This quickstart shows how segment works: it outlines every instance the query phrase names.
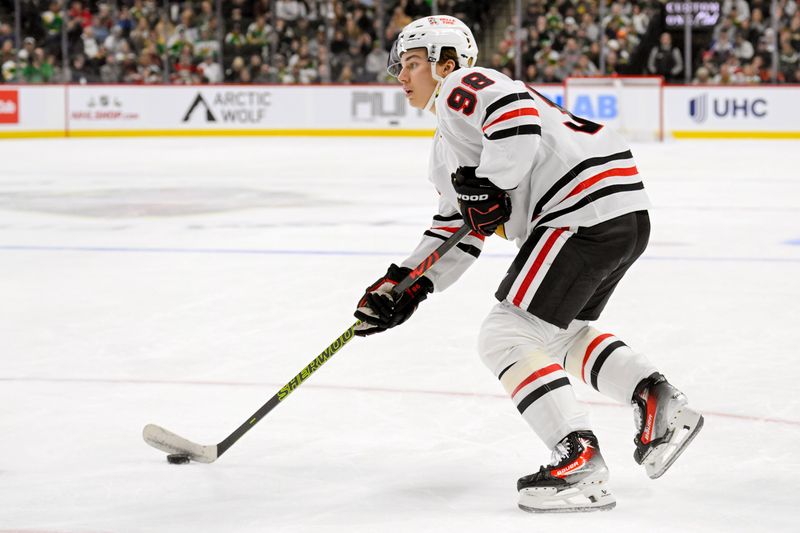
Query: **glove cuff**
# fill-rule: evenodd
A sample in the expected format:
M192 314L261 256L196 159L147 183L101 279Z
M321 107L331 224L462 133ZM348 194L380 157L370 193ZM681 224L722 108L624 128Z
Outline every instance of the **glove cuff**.
M386 279L394 283L395 285L399 283L412 272L411 268L399 266L393 263L392 263L387 271ZM424 290L426 294L434 292L434 286L432 281L423 275L417 278L414 285L407 290L411 290L413 294L418 295L420 290Z

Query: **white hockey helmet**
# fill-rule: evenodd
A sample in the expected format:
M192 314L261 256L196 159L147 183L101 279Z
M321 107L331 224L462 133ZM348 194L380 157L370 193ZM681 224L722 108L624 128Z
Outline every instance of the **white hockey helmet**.
M474 67L478 52L478 48L470 28L460 20L454 17L441 15L420 18L408 24L401 32L394 43L388 60L387 71L394 77L398 76L402 68L400 61L402 54L411 49L422 48L427 49L427 60L432 63L431 67L435 78L439 78L435 71L435 64L439 61L442 48L451 47L455 49L458 57L458 66L463 68Z

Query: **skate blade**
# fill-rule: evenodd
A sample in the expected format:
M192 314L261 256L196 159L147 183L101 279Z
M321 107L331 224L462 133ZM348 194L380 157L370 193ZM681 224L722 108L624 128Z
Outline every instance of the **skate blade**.
M520 503L518 506L521 510L532 513L563 513L582 512L605 511L611 511L616 505L616 501L614 501L603 505L590 507L591 506L577 507L559 507L543 508L529 507Z
M692 409L685 407L675 415L675 430L669 441L661 444L653 449L651 453L645 458L644 465L648 476L652 479L656 479L662 476L685 450L703 427L704 419L702 415Z
M554 489L524 489L520 493L519 508L524 511L534 513L559 513L605 511L613 509L616 505L616 499L603 484L592 484L588 486L579 486L560 491Z

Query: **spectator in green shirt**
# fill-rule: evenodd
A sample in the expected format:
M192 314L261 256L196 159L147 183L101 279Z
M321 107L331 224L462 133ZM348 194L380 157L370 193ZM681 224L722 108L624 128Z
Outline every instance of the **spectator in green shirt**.
M36 84L37 83L47 83L53 80L54 76L54 71L52 63L45 57L44 52L42 48L35 48L32 60L23 68L23 79L28 83Z

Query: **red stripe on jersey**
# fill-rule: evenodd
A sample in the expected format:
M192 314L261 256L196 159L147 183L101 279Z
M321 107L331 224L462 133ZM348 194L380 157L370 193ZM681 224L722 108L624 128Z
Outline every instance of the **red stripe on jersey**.
M575 195L588 188L605 178L616 176L629 176L638 174L638 170L635 165L631 167L609 169L583 181L572 190L565 198L565 199Z
M582 364L581 379L586 383L585 372L586 365L591 354L594 349L604 340L612 336L609 332L598 336L589 344L586 350L584 358Z
M489 128L497 123L517 117L527 115L535 116L539 116L538 110L534 108L523 108L510 111L502 115L498 118L486 126L482 128L483 133Z
M431 230L438 230L445 231L450 233L454 233L460 229L459 227L432 227ZM482 235L473 231L469 233L469 236L477 238L484 242L485 236Z
M565 228L559 228L552 233L543 246L530 269L526 275L518 291L513 300L514 305L519 306L521 303L527 290L536 274L543 263L545 258L555 243L557 239L565 230Z
M522 388L539 378L547 375L559 370L561 370L561 366L557 362L534 372L515 388L511 395L512 399Z

